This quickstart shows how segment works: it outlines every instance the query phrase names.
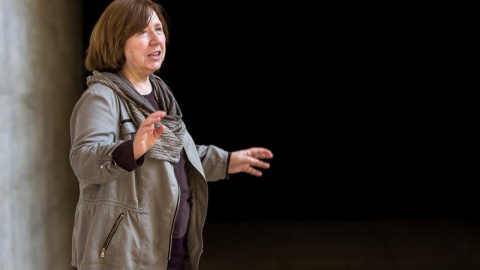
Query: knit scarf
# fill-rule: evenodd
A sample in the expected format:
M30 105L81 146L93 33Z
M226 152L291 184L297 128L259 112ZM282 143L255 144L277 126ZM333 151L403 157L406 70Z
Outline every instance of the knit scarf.
M183 137L186 131L186 127L182 119L182 112L171 91L161 78L152 74L150 79L156 99L160 108L166 111L166 115L161 119L160 123L166 126L165 131L156 142L154 145L145 155L152 158L169 161L174 163L178 162L183 145ZM112 89L120 98L127 108L128 113L132 119L132 121L138 129L149 114L156 111L147 99L137 92L132 83L126 78L118 74L106 72L93 71L93 75L87 76L87 87L94 83L101 83ZM160 124L155 124L156 128Z

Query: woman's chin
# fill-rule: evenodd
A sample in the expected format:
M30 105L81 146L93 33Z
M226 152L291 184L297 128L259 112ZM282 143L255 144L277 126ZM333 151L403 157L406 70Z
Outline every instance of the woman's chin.
M161 63L157 63L159 64L152 65L150 69L150 71L151 69L153 73L154 72L160 69L161 65Z
M147 69L150 71L151 75L152 74L156 72L160 69L160 64L159 66L151 67Z

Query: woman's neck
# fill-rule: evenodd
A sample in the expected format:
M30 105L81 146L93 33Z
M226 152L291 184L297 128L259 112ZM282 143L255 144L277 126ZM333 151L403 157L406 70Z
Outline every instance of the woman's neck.
M122 71L120 71L121 74L131 82L137 91L138 92L142 95L146 95L152 92L152 86L151 84L148 76L146 77L140 77L130 73Z

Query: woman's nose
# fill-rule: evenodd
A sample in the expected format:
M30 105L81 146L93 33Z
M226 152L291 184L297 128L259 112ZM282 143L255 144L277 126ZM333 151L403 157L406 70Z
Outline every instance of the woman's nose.
M153 32L150 36L150 43L155 44L160 43L161 39L160 41L160 35L154 32L154 34Z

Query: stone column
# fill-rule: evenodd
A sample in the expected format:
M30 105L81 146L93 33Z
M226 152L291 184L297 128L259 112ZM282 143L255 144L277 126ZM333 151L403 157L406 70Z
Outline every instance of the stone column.
M71 234L73 225L75 205L78 197L78 184L69 165L69 118L74 104L84 88L82 28L81 1L53 0L1 0L0 17L0 168L0 269L47 270L63 270L70 269L71 251Z

